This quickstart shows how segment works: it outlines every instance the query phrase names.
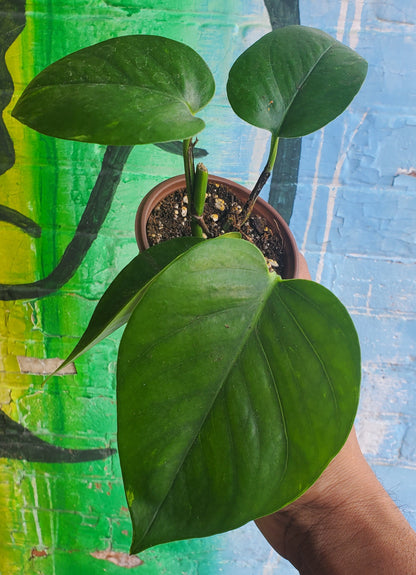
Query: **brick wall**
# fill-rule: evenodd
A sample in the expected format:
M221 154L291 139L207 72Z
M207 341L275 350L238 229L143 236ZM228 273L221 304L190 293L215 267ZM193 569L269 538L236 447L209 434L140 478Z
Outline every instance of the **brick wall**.
M0 446L1 452L0 507L3 517L0 527L0 573L4 575L35 573L46 575L120 573L129 568L144 575L281 574L296 572L268 548L252 524L224 535L197 541L175 543L147 551L138 558L128 558L130 527L115 448L115 393L114 380L117 333L76 363L77 372L42 382L51 365L34 360L62 357L69 351L87 323L94 304L117 271L136 253L133 230L135 209L141 198L159 179L182 171L179 158L150 146L111 159L124 170L117 190L107 189L109 214L93 204L93 190L104 161L104 147L56 141L34 134L11 119L10 110L16 96L33 75L50 62L75 49L114 35L139 32L164 34L195 46L209 62L217 81L217 94L204 116L209 126L199 142L210 151L206 162L210 171L251 185L264 158L267 136L235 119L226 106L224 87L229 65L242 50L270 28L269 13L278 14L282 3L256 0L160 1L132 0L49 2L4 2L4 42L10 44L0 75L5 104L3 136L0 160L0 204L14 211L8 222L0 221L0 404ZM359 51L369 62L369 74L365 86L348 111L327 128L303 139L291 226L306 255L314 278L331 288L349 308L361 337L363 353L363 392L357 426L362 446L373 468L416 528L416 400L413 382L415 378L415 237L416 183L414 95L416 91L414 70L415 14L410 0L337 2L300 1L301 23L322 28ZM91 233L77 227L85 210L101 210L96 239L89 245ZM68 244L74 252L65 259ZM15 91L10 105L6 96Z

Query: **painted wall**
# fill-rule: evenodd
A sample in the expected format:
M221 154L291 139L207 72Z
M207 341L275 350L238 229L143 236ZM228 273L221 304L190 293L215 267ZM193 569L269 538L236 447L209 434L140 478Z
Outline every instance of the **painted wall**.
M377 474L411 523L416 529L416 396L414 383L416 379L416 261L416 154L415 95L416 7L412 1L356 0L352 2L302 2L301 18L304 23L324 27L330 33L359 51L369 61L369 74L363 89L349 110L329 127L303 140L299 182L292 223L299 244L307 253L314 278L332 289L348 307L359 332L363 356L363 387L357 427L362 448Z
M117 272L137 252L133 232L134 210L145 193L161 178L182 172L181 159L152 146L128 150L59 141L37 135L10 118L10 109L24 86L44 66L69 52L112 36L139 32L162 34L192 45L207 59L217 81L217 94L204 115L208 125L199 143L210 152L206 162L210 171L252 185L266 152L267 135L237 120L226 107L224 88L229 64L248 45L273 26L298 20L297 4L291 0L162 0L155 4L150 0L0 0L0 110L4 110L0 127L0 507L0 574L5 575L33 573L47 575L121 573L127 568L144 575L244 574L283 575L297 572L269 549L252 524L218 537L164 545L129 559L130 525L117 461L114 380L117 334L76 362L77 375L67 374L42 383L53 358L64 357L85 327L97 299ZM313 277L330 287L347 304L359 331L363 349L363 391L357 427L365 454L390 492L416 528L416 474L415 305L416 117L413 101L416 91L415 36L416 12L411 0L299 1L300 22L320 27L359 51L370 62L368 81L348 111L330 126L306 138L285 143L278 152L286 157L285 169L275 173L270 188L263 194L289 218L297 239L309 261Z

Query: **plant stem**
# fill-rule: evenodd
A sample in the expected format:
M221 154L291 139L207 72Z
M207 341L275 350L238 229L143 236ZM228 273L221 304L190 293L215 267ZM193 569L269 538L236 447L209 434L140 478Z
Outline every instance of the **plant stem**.
M193 193L194 177L195 171L194 164L193 149L194 145L191 138L183 140L183 154L184 166L186 182L186 190L188 198L188 205L192 207L193 197Z
M238 227L241 227L251 215L254 205L262 189L270 176L274 166L277 154L278 145L279 141L279 137L273 134L272 135L269 156L267 162L254 187L238 219Z
M208 231L202 216L204 210L206 194L208 182L208 171L202 162L197 164L195 175L193 189L193 201L190 205L192 221L191 220L192 235L198 237L203 237L203 232L207 233Z

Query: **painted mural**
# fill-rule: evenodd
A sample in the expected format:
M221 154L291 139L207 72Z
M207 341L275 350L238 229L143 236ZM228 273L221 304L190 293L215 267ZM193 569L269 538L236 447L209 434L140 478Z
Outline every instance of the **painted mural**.
M205 159L209 170L246 184L252 183L266 151L266 135L234 118L225 105L224 88L229 65L242 50L271 28L299 22L320 27L361 52L370 62L369 81L353 107L330 127L302 140L283 141L278 152L283 157L265 194L291 224L316 278L335 291L348 306L360 332L364 350L364 388L359 423L360 436L371 461L388 485L398 486L408 517L416 526L416 507L410 503L416 491L416 398L409 385L414 369L416 324L414 312L415 214L415 161L408 144L415 141L415 113L405 95L413 92L415 79L391 57L402 45L414 55L416 14L410 0L386 3L338 0L334 2L286 0L111 0L0 0L0 299L0 575L29 574L51 575L121 573L128 569L144 575L177 575L242 574L283 575L297 572L270 550L253 526L207 539L173 543L149 550L139 557L129 557L130 527L116 451L115 390L114 385L117 333L96 347L65 374L44 381L80 336L99 297L117 272L137 251L133 230L136 205L155 183L182 171L181 160L169 147L104 147L51 139L30 131L11 118L10 111L18 95L33 76L51 62L72 51L112 36L134 33L160 34L185 42L200 51L214 72L218 90L204 117L208 126L200 145L211 152ZM398 287L385 286L389 272L394 271ZM386 355L380 358L390 332L395 336ZM385 77L395 79L396 92L392 91ZM399 107L405 110L405 117L392 117Z
M114 342L100 347L101 373L88 373L88 363L79 369L81 388L73 373L54 378L43 387L43 380L72 345L100 293L122 261L120 253L136 249L132 243L132 213L128 229L122 229L114 214L132 195L137 204L158 173L176 173L181 170L178 160L162 150L156 151L151 167L140 152L126 170L132 147L78 147L30 133L12 121L8 112L25 83L48 63L73 50L115 34L137 32L166 34L197 46L205 6L172 2L154 9L151 2L100 2L60 4L34 0L0 1L2 55L0 71L2 115L0 134L1 203L0 207L2 276L0 280L0 298L2 309L2 369L0 427L0 455L4 462L1 500L6 517L1 534L1 573L65 573L76 566L80 572L118 571L122 568L142 565L142 560L127 557L129 528L115 452ZM245 7L236 1L203 19L211 40L232 40L238 20L245 18ZM267 11L279 25L279 5L270 1L267 6L249 6L256 37L268 29ZM155 573L166 569L180 551L162 552L164 558L143 563L142 572ZM298 18L296 5L285 9L285 18ZM124 199L115 199L119 187L124 187ZM214 31L221 18L220 34ZM213 546L197 543L197 549ZM107 561L100 567L99 559ZM100 513L106 507L106 517Z

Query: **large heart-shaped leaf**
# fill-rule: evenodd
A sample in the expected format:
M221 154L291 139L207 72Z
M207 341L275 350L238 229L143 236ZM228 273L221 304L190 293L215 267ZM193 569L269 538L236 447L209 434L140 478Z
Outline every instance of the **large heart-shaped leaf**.
M176 258L203 240L199 238L189 237L180 237L154 246L136 256L116 277L101 297L94 311L86 330L73 350L56 371L60 370L127 322L133 311L148 285L156 275Z
M230 103L236 114L251 124L269 130L276 136L291 138L306 135L324 126L344 111L360 88L365 78L367 70L367 62L354 51L322 31L308 27L295 25L277 29L264 36L244 52L236 61L230 71L227 87L227 92Z
M190 249L156 277L135 309L126 327L120 346L117 374L118 444L125 489L134 529L132 552L136 553L152 545L176 539L205 536L237 527L252 519L271 513L295 499L313 483L344 443L351 429L358 402L360 374L360 352L356 333L348 313L335 296L322 286L306 280L283 280L268 271L262 255L254 246L242 239L207 240Z
M164 37L145 35L134 35L110 39L75 52L50 65L31 81L18 101L12 113L18 120L42 133L60 138L111 145L130 145L163 142L188 138L201 131L205 125L203 121L193 115L209 102L214 92L215 86L211 72L202 58L192 49L184 44Z

